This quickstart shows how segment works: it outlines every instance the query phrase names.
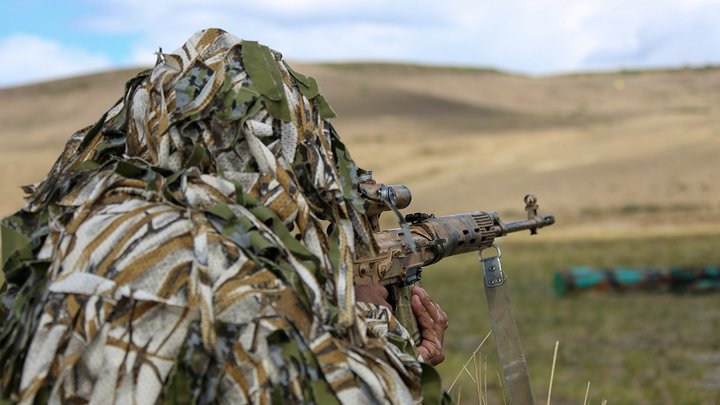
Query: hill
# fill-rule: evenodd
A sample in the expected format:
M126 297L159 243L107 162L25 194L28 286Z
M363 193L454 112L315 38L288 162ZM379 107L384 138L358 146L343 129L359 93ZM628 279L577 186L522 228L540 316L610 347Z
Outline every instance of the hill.
M496 210L507 215L523 215L522 197L529 192L538 194L541 208L558 216L558 223L549 235L605 234L720 230L720 174L715 163L720 152L720 69L688 69L529 77L487 70L381 64L326 64L318 65L295 65L298 70L316 77L339 116L333 121L360 165L373 170L378 181L407 184L415 193L412 208L442 214L479 209ZM0 169L5 174L0 180L0 213L6 214L22 206L21 192L16 186L41 180L71 133L92 123L120 97L125 82L141 68L118 71L0 90Z

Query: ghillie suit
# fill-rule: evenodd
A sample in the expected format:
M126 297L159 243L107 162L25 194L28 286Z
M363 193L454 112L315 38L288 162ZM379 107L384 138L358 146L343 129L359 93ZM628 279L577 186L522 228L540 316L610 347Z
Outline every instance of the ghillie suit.
M28 189L27 206L3 222L4 273L0 350L2 398L23 403L42 402L203 403L338 402L355 403L440 401L442 395L435 371L419 362L412 341L386 309L355 303L351 261L356 251L373 248L356 183L357 168L326 118L333 115L313 79L294 72L277 53L258 43L243 41L213 28L198 33L173 54L159 54L157 66L127 82L125 96L95 124L73 135L45 181Z

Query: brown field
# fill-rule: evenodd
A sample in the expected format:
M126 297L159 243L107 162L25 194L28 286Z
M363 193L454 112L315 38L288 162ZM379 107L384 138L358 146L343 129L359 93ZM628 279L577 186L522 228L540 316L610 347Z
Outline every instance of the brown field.
M333 121L360 165L373 170L378 181L407 184L413 191L415 203L409 208L442 214L478 209L493 210L510 215L523 213L522 196L530 192L538 194L541 207L557 215L559 224L547 235L604 235L720 231L720 172L715 162L720 154L720 69L566 75L536 78L479 70L423 67L408 65L351 64L299 66L299 70L316 76L339 116ZM133 76L138 68L9 89L0 89L0 193L0 214L7 214L23 205L18 185L42 180L70 133L93 122L121 96L124 81Z
M413 190L414 202L409 210L443 214L480 209L499 211L507 221L524 215L523 195L536 192L543 212L556 214L557 224L536 237L513 236L505 251L509 265L533 269L528 278L512 279L520 331L527 347L536 395L543 403L555 339L561 341L553 403L582 403L588 379L593 381L593 404L604 398L616 403L714 403L720 396L720 349L714 336L720 326L715 299L646 295L631 297L592 295L566 302L553 297L549 279L556 268L582 264L643 265L711 264L720 261L716 249L720 227L720 69L695 69L529 77L484 70L375 64L297 65L297 70L316 77L339 116L333 121L360 166L373 170L378 181L405 184ZM17 186L42 180L71 133L97 120L121 95L124 82L140 69L126 70L0 90L0 214L6 215L22 206L22 193ZM472 299L458 300L452 286L465 289L462 280L472 273L472 259L463 258L444 266L455 281L450 282L435 274L426 278L429 288L460 322L451 322L448 363L440 370L450 381L488 330L484 302L479 283ZM499 401L495 372L498 368L491 340L483 351L489 359L491 402ZM475 387L466 385L461 396L475 402ZM463 312L469 306L477 309L473 318ZM570 306L592 313L590 318L574 311Z

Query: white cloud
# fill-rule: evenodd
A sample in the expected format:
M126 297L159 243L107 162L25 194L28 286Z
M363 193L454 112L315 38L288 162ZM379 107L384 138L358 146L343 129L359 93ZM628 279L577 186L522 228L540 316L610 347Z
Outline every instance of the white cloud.
M712 63L720 61L720 25L707 16L720 14L719 0L580 0L572 2L557 0L508 0L501 2L470 0L424 1L398 0L391 2L376 0L269 0L247 4L234 0L210 0L203 2L188 0L108 0L105 14L93 17L93 26L99 30L142 34L134 47L133 63L151 63L152 52L162 45L167 50L176 48L196 30L212 26L226 29L239 37L258 40L284 53L288 58L310 60L405 60L419 62L493 66L522 72L535 73L621 67Z
M80 49L69 47L53 40L27 35L15 35L0 39L0 86L13 85L49 79L76 75L109 68L111 64L107 56L99 54L93 54Z
M701 1L696 0L672 9L668 8L648 8L649 12L644 18L632 27L625 37L615 37L611 45L594 49L586 55L581 65L598 68L640 67L651 66L676 66L686 64L700 65L720 62L720 27L717 23L717 18L720 14L720 2ZM605 32L612 32L610 27L605 27Z
M199 29L211 27L223 28L241 38L257 40L282 52L288 59L312 61L353 60L383 60L495 67L518 72L537 74L582 70L720 63L720 26L713 17L720 15L720 0L502 0L446 0L441 2L424 0L283 0L246 1L238 0L106 0L102 2L83 0L94 6L74 23L89 35L106 34L131 37L130 54L112 57L126 65L151 64L155 61L154 52L160 47L172 52ZM59 56L53 57L76 67L87 63L86 70L109 65L106 58L77 50L65 49L59 44L45 41L47 47L54 47ZM43 66L33 77L45 77L49 70ZM37 63L17 71L30 74ZM13 41L6 39L0 45L6 47Z

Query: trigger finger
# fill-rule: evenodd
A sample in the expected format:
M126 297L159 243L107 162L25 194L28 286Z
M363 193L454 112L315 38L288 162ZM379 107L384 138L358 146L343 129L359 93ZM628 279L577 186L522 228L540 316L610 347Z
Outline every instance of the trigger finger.
M429 315L433 320L437 320L441 319L442 315L441 316L441 311L438 304L431 299L427 293L423 289L423 295L421 299L424 307L425 307Z
M416 319L421 323L427 324L433 322L433 318L429 312L427 306L424 304L419 296L413 296L411 299L411 303Z

